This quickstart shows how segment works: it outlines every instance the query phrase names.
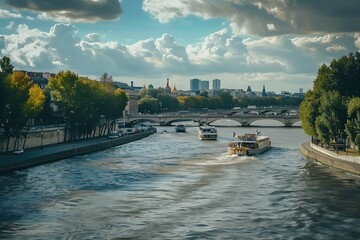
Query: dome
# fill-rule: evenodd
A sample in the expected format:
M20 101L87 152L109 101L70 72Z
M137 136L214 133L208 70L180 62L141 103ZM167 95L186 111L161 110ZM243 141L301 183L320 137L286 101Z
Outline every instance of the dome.
M175 85L171 92L174 94L177 94L178 92L177 88L176 87Z
M147 90L145 86L145 83L144 85L141 89L139 93L139 95L143 96L147 94Z

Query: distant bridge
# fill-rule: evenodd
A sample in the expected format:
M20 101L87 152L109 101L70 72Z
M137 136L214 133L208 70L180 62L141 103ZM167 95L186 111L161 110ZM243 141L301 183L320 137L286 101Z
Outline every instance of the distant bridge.
M149 115L130 115L123 117L126 124L132 125L140 122L144 122L148 121L154 123L165 126L169 126L176 122L188 121L192 121L197 122L200 124L210 124L215 121L223 119L236 121L244 127L249 126L254 122L258 120L274 120L282 123L286 127L291 127L296 123L301 121L298 115L267 115L237 114L204 114L190 113L188 114L171 114Z

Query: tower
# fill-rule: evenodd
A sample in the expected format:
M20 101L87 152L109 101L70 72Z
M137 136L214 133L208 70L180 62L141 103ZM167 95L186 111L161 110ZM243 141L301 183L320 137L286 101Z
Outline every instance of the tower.
M221 81L218 79L213 79L212 82L212 89L215 90L220 90L221 88Z
M165 88L165 92L167 93L171 93L171 87L169 85L169 78L167 78L167 83Z
M262 95L263 97L267 96L266 90L265 89L265 85L263 85Z

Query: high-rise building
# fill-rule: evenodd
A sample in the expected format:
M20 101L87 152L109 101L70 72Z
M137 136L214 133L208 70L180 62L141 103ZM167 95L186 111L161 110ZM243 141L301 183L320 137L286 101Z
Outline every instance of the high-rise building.
M199 91L200 89L201 80L197 79L191 79L190 82L190 91Z
M212 89L215 90L220 90L221 88L221 81L219 79L216 79L212 80Z
M201 81L200 84L200 90L208 90L209 88L209 81Z

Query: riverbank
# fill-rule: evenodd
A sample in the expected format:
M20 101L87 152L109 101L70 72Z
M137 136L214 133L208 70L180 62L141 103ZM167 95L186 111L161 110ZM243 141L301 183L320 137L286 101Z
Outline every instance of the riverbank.
M310 142L306 142L301 145L300 149L303 155L309 158L317 161L323 164L355 174L360 175L360 157L336 154L335 152L327 150L316 145Z
M11 153L5 154L0 155L0 174L4 173L32 167L51 162L58 161L64 159L86 154L93 152L99 151L116 146L124 144L144 138L149 136L152 132L144 132L125 136L113 139L109 139L108 137L102 137L58 144L47 146L43 148L25 149L24 153L19 155L15 155Z

